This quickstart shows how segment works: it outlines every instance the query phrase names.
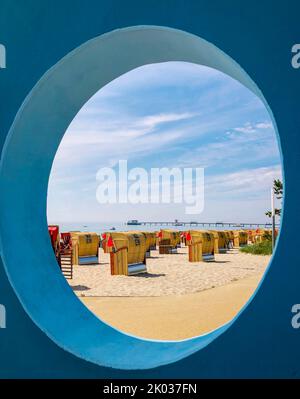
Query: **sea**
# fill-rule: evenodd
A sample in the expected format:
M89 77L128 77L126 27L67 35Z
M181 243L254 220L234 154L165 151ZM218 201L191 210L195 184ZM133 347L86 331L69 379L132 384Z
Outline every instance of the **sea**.
M212 222L210 226L208 225L203 226L201 225L193 225L188 224L184 225L166 224L157 224L153 225L149 224L143 225L129 225L125 222L94 222L90 223L74 222L71 223L67 222L58 222L50 223L48 224L54 224L59 225L60 232L78 231L85 232L92 232L101 233L109 231L130 231L134 230L139 231L157 231L161 229L172 229L180 231L191 229L214 230L222 230L227 229L229 230L242 229L243 227L237 225L237 226L220 225ZM256 225L251 227L252 228L256 228ZM244 227L248 228L248 226Z

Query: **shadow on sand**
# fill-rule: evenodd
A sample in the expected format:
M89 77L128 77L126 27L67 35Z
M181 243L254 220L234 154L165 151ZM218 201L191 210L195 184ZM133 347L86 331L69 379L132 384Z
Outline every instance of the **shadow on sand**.
M71 288L75 291L84 291L92 289L88 287L83 285L78 285L72 286L71 284Z
M131 277L136 277L151 278L155 278L165 276L165 274L163 273L156 273L158 274L150 273L139 273L141 274L134 275Z

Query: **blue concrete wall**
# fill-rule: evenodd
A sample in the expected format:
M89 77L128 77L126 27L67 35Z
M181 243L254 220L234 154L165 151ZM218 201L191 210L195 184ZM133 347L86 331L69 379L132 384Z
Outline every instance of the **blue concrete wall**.
M276 6L270 1L262 1L258 7L238 1L191 1L165 1L161 4L155 1L135 2L112 1L82 2L75 1L45 2L40 6L38 2L28 1L23 5L2 0L0 16L0 39L7 49L7 69L0 71L0 90L2 97L0 108L0 132L2 145L18 109L29 91L47 70L73 49L90 39L117 28L135 25L160 25L181 29L199 36L215 44L237 61L255 81L262 91L274 114L280 135L284 161L286 197L284 218L281 236L272 266L255 298L236 322L223 334L207 347L183 360L165 366L143 371L122 371L98 366L75 357L57 346L29 319L12 290L2 264L0 264L0 300L7 308L7 329L0 329L0 377L124 377L254 377L299 376L298 358L300 350L297 344L300 332L291 328L291 306L299 301L298 284L300 274L297 262L297 253L291 249L297 244L297 227L300 221L297 206L299 187L297 176L297 166L299 159L299 125L297 99L300 87L300 71L291 68L291 46L299 41L299 28L297 22L297 3L291 0L288 5ZM29 287L46 295L48 280L42 287L36 275L29 275L24 272L23 292ZM18 183L6 168L5 185L10 181L18 194ZM2 214L1 227L12 223L7 214ZM36 202L41 219L45 218L44 205ZM64 285L63 279L53 277L53 284ZM79 327L75 333L80 341L83 334ZM30 230L29 222L24 220L24 229ZM22 273L22 266L11 273ZM19 259L12 249L9 255ZM101 333L106 340L105 326ZM11 166L15 167L14 159L10 158ZM145 353L145 357L151 358L151 353ZM107 352L115 349L106 346ZM17 245L23 237L17 237ZM44 324L49 321L45 315ZM123 339L121 333L116 339ZM20 176L25 176L20 168ZM46 258L51 256L47 251Z

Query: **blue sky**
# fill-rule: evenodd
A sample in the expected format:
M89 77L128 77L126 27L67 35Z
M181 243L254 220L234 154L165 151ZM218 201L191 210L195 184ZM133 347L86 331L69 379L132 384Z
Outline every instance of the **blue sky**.
M58 150L53 165L48 188L48 221L52 223L67 222L91 222L124 221L134 218L146 220L191 220L190 216L185 214L183 204L136 204L105 205L97 203L96 196L97 183L96 174L99 168L108 166L114 167L120 159L128 161L128 167L142 167L148 170L152 167L203 167L205 171L205 205L203 213L193 217L194 220L211 221L258 222L266 220L264 213L269 207L272 180L281 176L280 157L275 133L269 116L264 106L256 96L238 82L218 71L205 67L187 63L171 62L141 67L122 76L104 87L87 102L74 119L67 130Z

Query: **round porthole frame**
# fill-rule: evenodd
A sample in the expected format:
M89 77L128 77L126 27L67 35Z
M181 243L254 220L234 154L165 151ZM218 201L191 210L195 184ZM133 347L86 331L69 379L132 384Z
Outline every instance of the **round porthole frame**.
M9 280L25 310L38 327L60 347L81 358L99 365L121 369L147 369L175 362L205 347L231 326L233 322L238 322L239 313L233 320L208 334L180 341L163 341L144 339L129 335L103 322L87 309L77 298L59 271L49 241L46 216L48 178L56 151L67 128L82 106L102 87L119 76L142 65L172 61L182 61L208 66L223 72L242 83L261 99L270 113L280 146L279 137L273 115L261 91L242 68L231 58L212 44L192 34L167 27L149 26L136 26L113 31L86 42L64 57L43 76L25 99L8 134L2 154L0 169L0 221L1 253ZM14 242L19 242L16 250Z

